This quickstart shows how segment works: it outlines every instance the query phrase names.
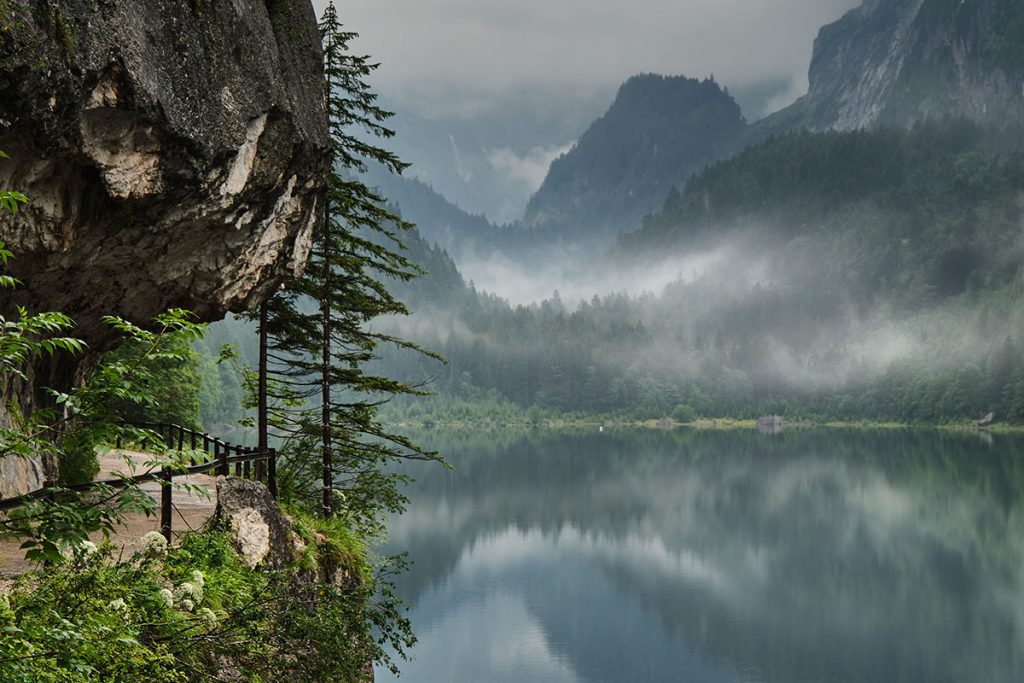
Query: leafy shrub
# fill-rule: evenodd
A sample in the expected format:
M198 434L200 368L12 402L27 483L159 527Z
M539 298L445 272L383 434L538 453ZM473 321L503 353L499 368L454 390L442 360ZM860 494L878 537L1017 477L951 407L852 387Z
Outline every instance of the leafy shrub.
M20 578L8 596L0 600L0 681L140 681L245 680L362 681L380 646L370 634L372 582L361 544L336 520L315 524L308 520L297 525L308 535L318 557L349 563L357 579L339 586L314 581L300 563L279 572L264 572L251 569L236 556L226 535L215 529L183 536L180 546L162 550L144 542L136 555L115 562L109 544L97 551L80 546L44 571Z
M680 404L676 406L671 415L672 420L679 423L691 423L697 420L698 416L695 410L687 404Z

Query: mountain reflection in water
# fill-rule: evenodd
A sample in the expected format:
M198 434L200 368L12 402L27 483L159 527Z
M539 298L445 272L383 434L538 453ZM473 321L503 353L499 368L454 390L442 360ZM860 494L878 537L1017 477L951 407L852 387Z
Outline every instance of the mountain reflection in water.
M752 432L647 431L595 433L421 431L416 438L443 453L455 470L416 464L408 512L391 523L388 552L408 551L415 564L398 582L420 641L402 670L409 681L672 681L861 682L1024 681L1024 517L1024 438L920 431L790 431L773 437Z

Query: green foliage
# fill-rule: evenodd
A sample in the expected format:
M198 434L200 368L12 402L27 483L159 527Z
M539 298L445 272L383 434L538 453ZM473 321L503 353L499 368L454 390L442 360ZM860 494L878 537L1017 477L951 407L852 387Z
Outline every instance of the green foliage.
M13 425L0 428L0 456L29 457L45 453L55 454L60 462L63 486L89 483L97 470L95 449L119 441L161 443L159 436L124 422L133 407L159 405L148 365L152 356L159 363L178 356L179 335L201 335L201 328L188 320L190 313L174 310L157 317L158 332L148 331L114 317L107 322L146 349L129 363L118 360L101 362L88 382L68 393L50 392L59 410L42 408L27 412L13 403L9 408ZM51 488L50 495L17 508L0 521L0 537L22 538L27 560L55 562L63 548L79 546L97 531L109 536L129 512L151 515L156 507L151 497L127 479L133 474L126 461L123 487L96 484L81 491L60 487ZM21 376L20 364L31 361L33 353L23 354L21 350L43 343L36 337L24 337L7 356L0 356L0 382L9 382ZM146 466L155 469L165 466L180 467L177 453L159 453ZM76 350L77 344L66 348Z
M145 330L123 320L111 317L107 322L141 349L129 363L116 360L101 363L88 382L68 393L50 392L54 406L30 409L13 401L6 407L12 424L0 427L0 457L36 457L46 453L55 454L62 466L62 484L87 483L96 471L95 448L118 439L159 442L159 438L124 423L126 407L159 405L149 363L180 359L180 352L174 345L177 336L191 337L201 334L201 327L189 321L190 314L184 311L170 311L156 318L157 332ZM27 559L38 562L56 562L62 549L80 546L94 533L110 534L128 512L152 514L155 502L136 485L127 482L121 489L99 484L80 492L54 486L47 498L36 499L0 519L0 538L21 538ZM0 387L26 380L25 369L40 358L62 353L73 354L84 350L83 342L60 334L73 325L69 317L56 313L32 314L22 308L16 320L0 319ZM157 457L151 467L176 464L171 458ZM12 255L0 245L0 259L4 264Z
M72 337L60 336L60 333L73 327L73 321L66 315L54 312L31 314L23 307L18 307L18 317L10 321L0 314L0 373L13 378L25 380L23 368L42 356L51 356L60 351L79 354L84 348L84 343ZM15 278L0 272L0 289L11 289L23 284ZM0 266L6 266L13 255L5 246L4 242L0 241ZM7 208L13 213L16 209L16 204ZM0 202L4 202L2 195L13 193L0 193Z
M672 412L671 417L673 421L680 423L691 423L697 420L699 416L695 410L691 406L684 404L678 404Z
M80 546L66 558L60 555L47 571L20 579L8 598L0 599L0 679L7 681L172 681L245 680L362 681L365 667L380 646L369 635L370 590L375 586L357 546L351 546L351 535L336 524L326 531L320 524L313 544L354 551L345 557L351 580L335 586L313 582L301 565L276 572L252 571L236 556L227 537L214 529L184 536L179 547L164 550L160 544L144 545L134 556L112 561L112 547Z
M314 516L298 511L292 516L293 529L306 545L301 563L306 568L321 571L330 571L339 567L353 573L361 571L362 565L366 562L367 552L364 540L353 533L341 517L330 517Z
M204 386L199 357L192 345L203 336L205 327L191 321L192 315L186 311L172 310L154 319L156 331L141 329L123 320L111 318L107 321L117 329L130 335L127 341L106 356L92 382L110 387L121 386L108 407L128 421L139 422L173 423L192 428L200 428L200 395Z

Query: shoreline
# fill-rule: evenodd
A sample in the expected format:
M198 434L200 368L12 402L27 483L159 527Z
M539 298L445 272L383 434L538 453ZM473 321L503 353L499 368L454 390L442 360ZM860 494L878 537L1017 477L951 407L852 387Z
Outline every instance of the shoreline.
M627 420L583 418L579 419L551 419L538 422L487 420L437 420L388 422L389 426L419 429L476 429L480 428L497 429L653 429L664 430L687 429L701 431L757 430L758 421L754 419L726 418L699 419L692 422L677 422L669 419ZM1024 433L1024 425L997 423L983 426L970 422L946 423L907 423L891 421L842 421L836 420L824 421L797 420L790 422L784 421L781 428L797 430L821 429L880 430L933 430L955 432L1010 433Z

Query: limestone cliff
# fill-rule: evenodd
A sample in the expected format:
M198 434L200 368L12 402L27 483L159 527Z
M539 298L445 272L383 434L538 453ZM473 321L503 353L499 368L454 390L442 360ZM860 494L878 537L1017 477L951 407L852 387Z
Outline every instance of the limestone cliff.
M982 123L1000 125L1024 121L1024 6L1017 0L868 0L836 22L823 28L816 39L809 75L809 93L792 106L760 123L757 128L775 130L805 127L814 130L846 130L882 125L910 126L924 119L952 116L965 117Z
M27 283L3 309L20 302L35 310L59 310L74 316L79 326L75 333L96 345L106 337L99 317L114 313L142 322L169 306L189 308L208 320L251 306L288 273L300 270L307 255L327 172L327 134L323 98L320 42L309 0L180 0L7 0L0 4L0 146L12 158L0 164L0 186L20 190L32 201L14 220L4 217L0 236L17 255L12 271Z
M329 155L319 34L310 0L0 0L0 147L11 159L0 161L0 187L24 192L32 202L14 217L0 216L0 237L16 255L10 269L26 286L0 292L0 314L8 315L20 304L35 312L54 310L70 314L78 324L73 334L86 340L94 351L102 350L112 337L100 318L113 313L143 324L170 306L193 310L204 320L219 319L226 311L250 308L289 274L300 271L309 252L313 228L322 214ZM89 361L64 359L48 367L29 368L29 385L0 386L0 425L8 419L3 408L12 394L30 402L40 386L69 386L86 374ZM0 496L38 487L53 463L42 460L0 462Z

